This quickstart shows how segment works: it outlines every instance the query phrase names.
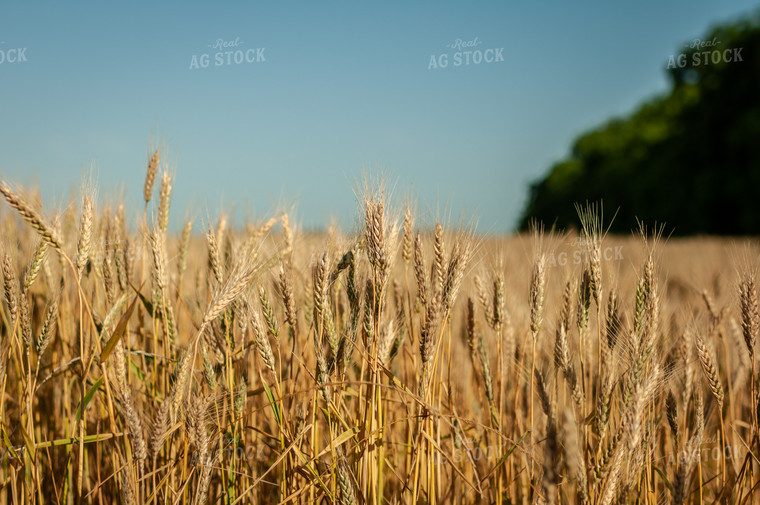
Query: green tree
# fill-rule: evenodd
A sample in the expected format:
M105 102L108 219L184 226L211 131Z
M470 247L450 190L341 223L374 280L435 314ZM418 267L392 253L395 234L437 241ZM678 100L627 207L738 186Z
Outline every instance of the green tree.
M713 28L702 41L716 41L715 47L690 48L684 52L683 67L671 64L667 70L671 84L670 93L643 103L630 117L612 120L600 127L581 135L575 142L568 157L554 165L546 176L531 185L528 201L519 223L521 229L527 229L532 217L561 228L578 223L574 203L603 200L606 211L619 210L612 231L626 232L636 227L636 218L649 224L665 222L677 234L711 233L716 234L760 234L760 17L759 13L750 18ZM704 63L714 49L721 52L721 61ZM726 62L722 57L726 49L732 61Z

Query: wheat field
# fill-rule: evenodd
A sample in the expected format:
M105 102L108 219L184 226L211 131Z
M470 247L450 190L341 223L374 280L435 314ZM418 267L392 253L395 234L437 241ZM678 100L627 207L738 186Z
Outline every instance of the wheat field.
M653 223L627 236L609 236L597 205L579 207L578 231L559 233L536 226L532 234L505 237L481 235L418 211L415 205L393 200L380 184L368 184L359 200L356 230L300 231L293 211L281 211L241 226L224 214L214 223L189 222L179 230L169 230L172 180L157 149L147 161L143 209L99 205L92 183L62 212L45 211L38 194L3 181L0 220L4 292L0 322L0 498L3 503L244 504L250 503L655 504L759 503L760 492L759 387L755 359L760 322L757 299L758 241L668 237Z

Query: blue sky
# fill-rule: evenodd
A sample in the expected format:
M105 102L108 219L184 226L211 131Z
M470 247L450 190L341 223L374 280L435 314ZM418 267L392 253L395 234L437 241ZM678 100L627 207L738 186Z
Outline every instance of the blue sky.
M176 173L172 223L177 229L184 218L213 219L221 209L235 209L238 217L261 217L283 206L297 205L297 220L307 227L319 227L335 219L347 229L355 224L356 191L363 174L382 170L399 200L413 193L423 219L477 220L479 232L511 232L525 201L528 185L567 153L574 136L668 89L664 68L683 43L706 33L710 25L758 8L754 2L660 1L638 2L310 2L78 2L4 2L0 9L0 52L23 47L26 61L0 63L0 175L13 182L38 185L52 210L81 185L82 176L94 168L102 201L122 191L131 210L140 212L148 144L155 137L167 145L166 158ZM503 61L453 66L455 40L480 42L474 49L502 48ZM213 44L219 39L241 43L226 50L263 49L265 61L215 66ZM449 67L429 69L430 57L448 53ZM209 53L209 67L190 69L193 58Z

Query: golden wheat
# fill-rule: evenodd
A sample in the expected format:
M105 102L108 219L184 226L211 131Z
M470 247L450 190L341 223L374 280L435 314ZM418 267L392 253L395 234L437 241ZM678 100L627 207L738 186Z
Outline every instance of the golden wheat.
M14 189L0 181L0 192L10 206L0 212L4 296L0 313L0 501L11 503L368 503L520 503L753 503L760 485L758 414L760 403L755 355L760 327L755 279L759 247L750 240L743 265L734 264L727 239L660 239L662 229L632 239L607 235L599 206L579 207L581 235L542 231L510 237L487 237L435 221L427 228L412 204L398 208L381 187L367 189L360 200L361 228L353 232L304 233L297 225L292 210L246 224L226 213L200 237L193 234L194 221L185 221L175 233L169 213L174 177L162 169L159 201L150 202L162 152L155 148L149 159L143 194L146 204L142 222L126 222L130 211L121 204L100 210L92 185L51 224Z

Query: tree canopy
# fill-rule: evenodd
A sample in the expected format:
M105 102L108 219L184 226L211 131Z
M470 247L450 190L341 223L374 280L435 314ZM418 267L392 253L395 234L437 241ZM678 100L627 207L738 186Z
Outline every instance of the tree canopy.
M601 200L606 212L618 210L611 231L626 232L636 227L637 219L648 224L663 223L676 234L760 234L760 56L760 17L759 13L751 17L715 27L701 40L713 45L685 49L666 64L671 87L667 94L648 100L628 117L613 119L576 139L568 156L554 165L546 176L531 185L528 200L519 223L520 229L527 229L532 218L563 228L579 223L574 204Z

